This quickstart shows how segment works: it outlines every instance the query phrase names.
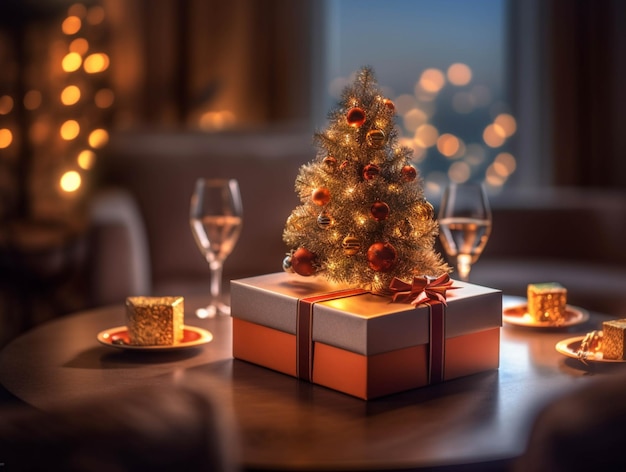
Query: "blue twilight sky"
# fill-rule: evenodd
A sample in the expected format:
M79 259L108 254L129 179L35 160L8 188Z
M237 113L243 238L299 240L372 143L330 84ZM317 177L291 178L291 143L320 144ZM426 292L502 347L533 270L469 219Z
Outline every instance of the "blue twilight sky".
M374 69L380 85L392 88L395 93L412 93L414 84L424 69L434 67L444 70L453 62L462 62L470 66L474 74L472 82L486 85L496 93L500 93L503 76L505 42L504 21L506 0L331 0L329 15L331 30L329 49L331 56L329 67L329 77L346 76L364 65L371 65Z

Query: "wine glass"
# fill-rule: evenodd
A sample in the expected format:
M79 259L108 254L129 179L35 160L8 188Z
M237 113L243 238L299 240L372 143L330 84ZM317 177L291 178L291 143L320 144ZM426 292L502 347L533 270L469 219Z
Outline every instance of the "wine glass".
M222 287L222 271L224 261L232 251L238 239L242 226L243 211L238 182L234 179L207 179L201 178L196 181L190 205L190 226L197 245L209 264L211 277L210 284L211 303L206 307L196 310L196 315L200 318L213 317L218 314L223 315L230 315L230 306L223 300Z
M492 220L491 212L485 189L482 184L466 183L452 183L446 187L441 202L439 214L440 239L449 258L455 262L458 274L462 281L468 281L471 267L478 259L482 252L491 232Z

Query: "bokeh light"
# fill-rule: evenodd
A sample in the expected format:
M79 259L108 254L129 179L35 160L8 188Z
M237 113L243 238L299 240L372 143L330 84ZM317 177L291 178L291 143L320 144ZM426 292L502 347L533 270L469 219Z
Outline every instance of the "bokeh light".
M96 159L96 155L93 151L89 150L84 150L79 153L77 159L77 163L82 169L86 170L90 170L95 164Z
M455 156L459 150L460 146L460 142L457 137L449 133L443 133L437 140L437 148L440 153L446 157L451 158Z
M76 52L70 52L63 58L62 63L62 67L65 72L73 72L79 69L82 63L82 59L81 55Z
M471 175L471 168L466 162L462 161L458 161L451 165L448 171L448 176L451 181L458 183L462 183L468 181Z
M60 130L60 134L63 139L68 141L75 139L79 135L80 131L80 127L79 123L75 120L66 120L61 126Z
M62 30L64 34L68 35L72 35L76 33L80 30L82 23L80 18L72 15L67 17L62 23Z
M485 143L490 147L494 148L499 147L503 145L505 141L505 135L504 131L501 127L497 125L492 123L485 128L483 132L483 139Z
M0 149L5 149L9 147L13 141L13 135L11 131L9 129L5 128L0 128Z
M88 51L89 45L88 41L84 38L76 38L70 43L69 48L69 52L74 52L82 56Z
M517 124L515 118L511 115L507 113L500 113L494 120L494 124L498 125L503 131L505 137L509 137L516 133L517 128Z
M80 90L77 86L73 85L68 85L70 86L65 87L61 93L61 101L64 105L68 106L76 104L80 100L81 94Z
M92 74L102 72L106 70L109 66L109 58L107 54L101 53L95 53L86 57L83 66L86 73Z
M10 113L13 109L14 105L14 101L12 97L8 95L2 95L4 96L0 96L0 115L6 115Z
M108 132L104 129L95 129L89 134L88 141L89 144L92 148L97 149L104 147L108 143L109 137Z
M42 102L42 93L38 90L29 90L24 96L23 102L24 104L24 108L30 111L36 110L41 106Z
M74 192L80 188L82 181L80 174L76 171L72 170L73 171L68 171L63 174L60 180L60 186L62 190L69 193Z
M434 68L430 68L423 71L420 78L418 83L422 90L431 93L436 93L440 91L445 84L446 80L444 75L442 71L438 69Z
M439 133L436 127L431 124L423 124L417 128L416 133L415 131L414 139L419 146L424 148L428 148L435 145L439 136Z
M449 82L454 85L458 86L462 86L466 85L471 81L472 77L472 72L469 66L465 64L461 63L454 63L448 68L447 73L447 77Z
M114 93L111 89L105 88L106 89L101 89L96 92L94 96L94 102L98 108L104 109L111 107L114 101L115 97Z

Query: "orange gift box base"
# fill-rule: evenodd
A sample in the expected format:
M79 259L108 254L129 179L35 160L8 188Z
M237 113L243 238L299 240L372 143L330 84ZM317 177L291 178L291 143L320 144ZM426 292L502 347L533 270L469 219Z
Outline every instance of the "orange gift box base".
M352 352L320 342L314 342L312 382L366 400L428 385L428 345L424 344L367 356ZM233 317L233 354L235 358L266 367L296 377L296 337L297 336ZM498 368L499 364L500 327L496 327L445 339L444 381Z

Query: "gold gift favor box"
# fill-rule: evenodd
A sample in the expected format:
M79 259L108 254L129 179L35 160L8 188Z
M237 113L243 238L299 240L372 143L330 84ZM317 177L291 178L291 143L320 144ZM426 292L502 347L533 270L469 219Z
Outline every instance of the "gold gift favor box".
M304 279L292 274L277 273L231 281L231 312L233 319L233 354L235 358L253 363L364 399L370 399L499 367L499 337L502 320L502 298L500 290L454 281L458 289L448 291L447 308L437 301L432 308L426 304L415 307L407 303L392 303L390 298L361 291L349 292L335 296L337 288L318 278ZM431 317L438 313L438 321L431 323Z
M160 345L172 345L182 341L184 332L184 302L183 297L127 297L126 302L126 309L127 325L130 343L134 345L143 345L147 346Z
M535 321L542 322L551 322L557 324L561 323L565 320L565 316L567 297L567 289L557 283L540 283L538 284L529 284L527 288L528 308L528 312Z
M603 333L602 340L602 345L603 357L606 359L618 359L622 360L626 359L626 349L625 345L626 337L626 319L616 319L618 320L604 321L602 329Z

